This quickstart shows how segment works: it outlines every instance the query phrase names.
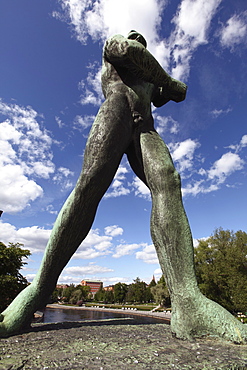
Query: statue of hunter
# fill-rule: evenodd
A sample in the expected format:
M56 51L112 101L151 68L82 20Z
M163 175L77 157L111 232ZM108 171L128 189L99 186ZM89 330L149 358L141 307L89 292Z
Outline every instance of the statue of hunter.
M105 98L92 126L85 150L83 167L75 188L70 195L59 213L46 248L41 266L32 283L24 289L0 316L0 336L6 336L19 332L30 325L33 314L48 298L54 290L59 275L90 230L99 203L112 181L122 158L125 153L134 172L150 189L152 200L151 233L161 267L170 293L172 308L171 329L175 336L182 339L188 339L199 336L210 335L218 336L237 343L247 342L247 328L223 308L200 293L195 276L193 246L190 228L182 202L180 177L174 167L168 148L154 128L154 122L151 112L151 102L157 108L171 101L180 102L185 99L187 86L169 76L146 48L146 41L142 35L135 31L131 31L126 38L117 34L106 41L103 52L102 87Z

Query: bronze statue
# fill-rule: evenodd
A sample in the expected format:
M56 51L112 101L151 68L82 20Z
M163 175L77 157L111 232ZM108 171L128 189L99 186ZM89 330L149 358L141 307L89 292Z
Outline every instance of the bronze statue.
M182 203L180 177L175 169L168 149L154 128L154 122L151 112L151 102L158 108L170 101L180 102L184 100L187 88L185 84L170 77L146 48L146 42L143 36L132 30L127 37L116 35L106 41L103 52L102 87L105 99L97 115L89 136L85 150L83 168L75 188L68 198L58 216L47 245L40 269L31 285L21 292L0 317L0 335L5 336L18 332L29 324L33 314L52 293L61 272L88 233L94 220L98 204L110 185L119 166L122 156L126 153L131 166L136 175L149 187L152 198L151 232L153 241L170 294L172 306L171 331L179 338L186 339L198 336L214 335L239 343L247 342L247 329L225 309L204 297L200 292L196 280L194 268L193 244L189 224Z

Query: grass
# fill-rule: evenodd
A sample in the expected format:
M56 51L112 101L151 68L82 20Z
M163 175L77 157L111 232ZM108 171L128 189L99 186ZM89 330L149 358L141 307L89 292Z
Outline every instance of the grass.
M115 309L122 309L123 307L128 309L136 309L142 311L150 311L156 307L157 307L157 304L150 303L148 304L107 304L96 302L92 302L90 303L86 303L85 306L87 307L91 307L95 306L108 308ZM156 311L161 312L162 312L166 309L167 310L172 310L169 308L160 308Z

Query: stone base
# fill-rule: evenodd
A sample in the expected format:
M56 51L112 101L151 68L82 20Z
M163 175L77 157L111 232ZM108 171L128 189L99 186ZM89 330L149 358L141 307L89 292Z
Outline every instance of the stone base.
M0 340L1 353L0 370L15 369L53 369L57 368L61 370L74 369L120 370L139 369L151 370L166 369L194 369L241 370L247 368L247 345L236 345L226 342L205 338L194 341L184 341L174 338L171 333L170 326L166 324L143 324L137 319L124 318L111 320L49 324L33 324L32 331Z

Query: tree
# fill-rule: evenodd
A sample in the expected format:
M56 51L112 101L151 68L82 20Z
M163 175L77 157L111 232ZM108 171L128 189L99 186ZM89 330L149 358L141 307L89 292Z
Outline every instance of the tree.
M156 282L154 276L149 284L150 289L151 287L156 286Z
M165 306L167 307L171 305L169 293L165 281L163 274L160 279L156 285L151 287L151 292L154 297L156 303L162 305L160 306Z
M82 294L80 299L83 301L86 301L88 298L90 291L90 287L86 285L84 286L83 286L80 284L76 286L77 291L78 289L80 290Z
M114 303L114 294L112 290L108 290L110 291L105 291L104 303Z
M247 234L242 231L234 232L220 228L215 230L214 234L206 240L200 240L197 248L195 248L195 262L196 274L199 286L203 294L222 305L231 312L236 312L238 311L247 312Z
M100 287L100 289L96 292L94 296L94 300L97 302L104 302L105 298L105 295L106 291L102 288L104 287Z
M0 286L1 296L0 307L0 311L3 311L22 290L28 285L28 281L26 279L19 271L24 264L27 264L23 260L23 258L27 258L31 254L29 250L25 250L21 248L24 244L16 243L9 243L9 246L5 246L1 241L0 243Z
M126 300L126 295L128 290L128 286L124 283L118 282L120 283L115 284L114 287L114 298L115 302L122 303L124 303Z
M126 297L126 299L128 302L139 303L146 302L147 300L147 285L145 282L141 281L139 277L137 277L134 281L134 283L130 284L128 290Z
M69 286L63 289L62 294L62 298L64 302L69 302L73 292L74 292L75 288L74 284L70 284Z
M78 304L76 303L82 299L82 291L79 289L74 289L70 296L69 303L74 304L72 305Z

